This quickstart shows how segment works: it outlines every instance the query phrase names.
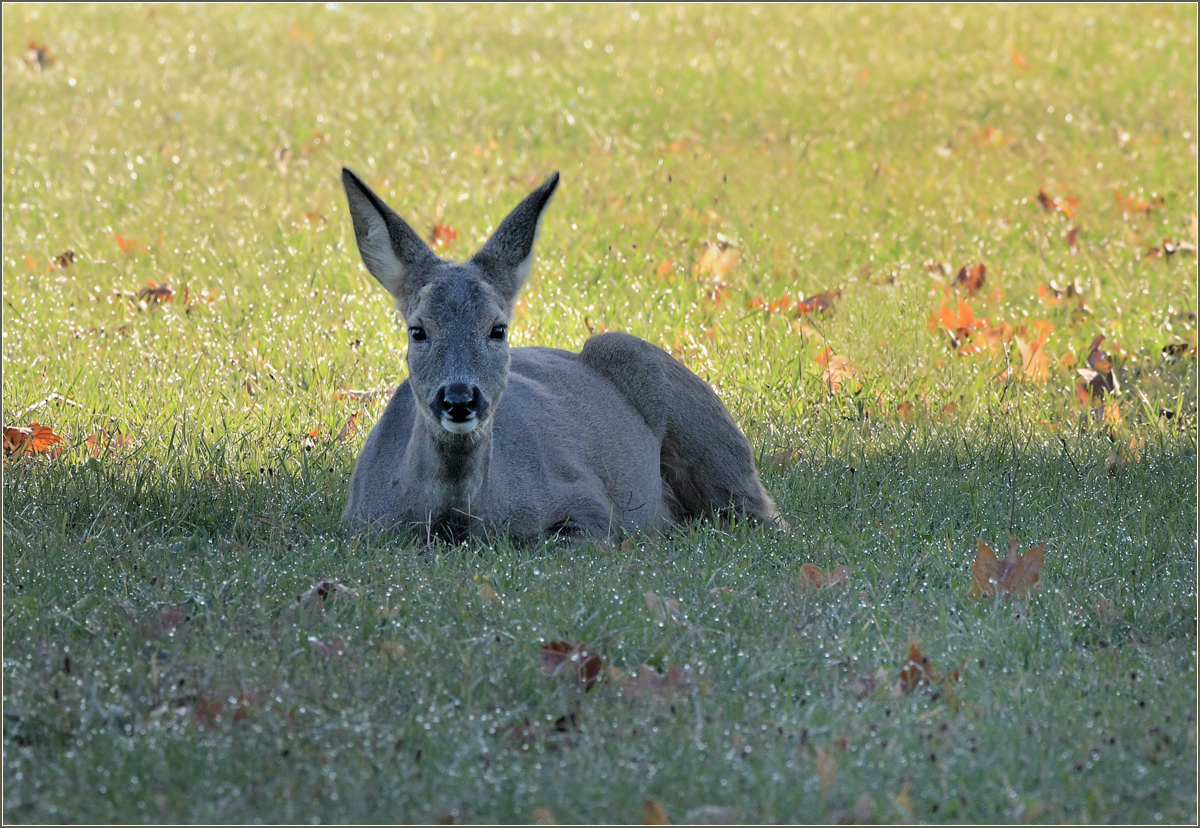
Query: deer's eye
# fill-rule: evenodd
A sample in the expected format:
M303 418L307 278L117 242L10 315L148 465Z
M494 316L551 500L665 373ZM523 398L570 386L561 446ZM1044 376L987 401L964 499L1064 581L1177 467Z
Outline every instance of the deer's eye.
M496 325L491 329L490 336L490 340L503 341L505 338L507 329L505 325Z
M408 331L410 340L420 342L424 341L428 338L424 328L417 326L411 326Z

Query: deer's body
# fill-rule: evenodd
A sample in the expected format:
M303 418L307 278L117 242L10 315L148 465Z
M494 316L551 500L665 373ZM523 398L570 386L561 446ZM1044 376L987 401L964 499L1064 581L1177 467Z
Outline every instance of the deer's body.
M521 203L470 263L454 264L438 259L409 227L347 170L343 175L359 246L368 268L395 297L410 329L409 378L399 387L367 441L353 475L345 519L353 524L411 528L450 537L506 534L525 543L561 533L608 541L639 532L660 531L685 518L730 512L783 525L757 477L751 447L711 388L662 350L628 334L603 334L589 340L580 354L540 347L509 349L506 334L512 304L529 271L540 216L557 183L557 174Z

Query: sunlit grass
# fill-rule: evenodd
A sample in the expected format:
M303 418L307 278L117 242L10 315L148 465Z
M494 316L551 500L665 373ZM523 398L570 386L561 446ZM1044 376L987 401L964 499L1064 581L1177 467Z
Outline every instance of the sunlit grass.
M1196 17L1192 7L154 7L4 7L3 421L45 423L67 438L57 459L22 460L5 468L5 809L9 820L527 820L542 805L562 820L639 820L645 797L659 798L676 821L697 804L729 805L750 821L812 821L850 810L865 793L875 820L1195 820L1196 257L1150 253L1196 237ZM404 378L404 338L383 292L360 265L337 174L348 164L424 234L441 222L459 233L447 256L467 257L525 192L555 169L563 175L513 329L513 342L578 349L592 330L627 330L669 349L716 387L763 459L766 484L796 532L775 538L749 527L688 527L662 544L631 549L442 547L419 553L393 536L352 536L338 521L353 458L382 407L338 392L388 388ZM640 705L623 699L617 679L582 695L539 674L537 641L584 640L620 670L691 663L702 675L698 696ZM1025 606L967 602L976 535L1000 545L1009 529L1025 544L1050 539L1042 596ZM968 659L957 703L845 691L850 677L883 666L893 681L912 635L940 667ZM961 299L1006 340L969 354L929 320ZM1080 398L1077 388L1095 336L1103 335L1122 393ZM294 598L324 575L352 584L360 598L298 615ZM801 562L855 568L845 591L807 595L793 581ZM85 438L103 428L131 439L115 456L90 457ZM660 622L645 604L646 591L679 598L687 620ZM1019 346L1043 334L1046 375L1025 371ZM797 301L840 288L832 313L798 314ZM307 638L345 638L352 655L326 662ZM719 234L735 264L721 275L701 264ZM979 292L951 284L961 267L987 265ZM837 756L836 784L821 787L815 748ZM171 607L188 619L170 641L153 624ZM231 712L244 694L271 700L234 724ZM171 302L137 299L146 282L173 286ZM529 746L504 734L528 717L540 736ZM1079 200L1071 211L1043 209L1038 193ZM225 700L219 721L197 716L199 699ZM837 355L848 373L835 391L826 370ZM27 51L31 40L51 50L44 67ZM583 730L554 730L568 712ZM358 433L336 437L359 410ZM485 580L503 603L479 598Z

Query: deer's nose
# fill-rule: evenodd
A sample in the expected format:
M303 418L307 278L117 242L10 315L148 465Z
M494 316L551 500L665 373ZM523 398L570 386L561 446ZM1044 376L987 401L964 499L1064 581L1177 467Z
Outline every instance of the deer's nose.
M462 423L482 413L483 403L483 396L481 391L476 387L469 386L464 383L452 383L439 389L436 400L436 409L438 413L454 422Z

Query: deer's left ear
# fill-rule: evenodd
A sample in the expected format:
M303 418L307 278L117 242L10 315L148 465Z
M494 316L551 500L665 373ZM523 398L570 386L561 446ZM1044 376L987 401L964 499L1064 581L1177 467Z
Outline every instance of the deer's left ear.
M540 229L542 215L557 187L559 175L556 171L539 187L523 199L519 205L506 217L486 243L472 259L482 270L485 278L510 306L520 289L528 277L533 265L533 249Z

